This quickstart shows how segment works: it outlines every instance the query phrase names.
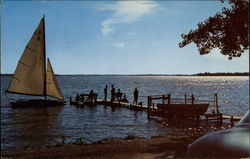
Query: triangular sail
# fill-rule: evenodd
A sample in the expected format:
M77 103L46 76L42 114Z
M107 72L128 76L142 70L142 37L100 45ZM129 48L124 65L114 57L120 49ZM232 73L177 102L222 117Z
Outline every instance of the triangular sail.
M25 49L24 50L23 54L21 57L14 74L13 75L11 81L7 90L7 92L23 94L38 95L45 95L45 90L44 92L45 86L45 50L44 45L45 47L44 26L44 20L43 18L35 31L32 36Z
M59 86L56 79L54 72L52 68L52 66L48 58L47 65L47 70L46 79L47 77L46 85L47 95L53 97L63 100L64 99Z

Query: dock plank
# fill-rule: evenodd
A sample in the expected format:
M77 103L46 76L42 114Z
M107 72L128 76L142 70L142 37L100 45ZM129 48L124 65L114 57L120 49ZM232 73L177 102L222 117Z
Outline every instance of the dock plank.
M237 120L235 121L239 120L237 121L241 120L242 117L238 116L233 116L233 120ZM232 116L224 115L221 117L224 119L231 119Z

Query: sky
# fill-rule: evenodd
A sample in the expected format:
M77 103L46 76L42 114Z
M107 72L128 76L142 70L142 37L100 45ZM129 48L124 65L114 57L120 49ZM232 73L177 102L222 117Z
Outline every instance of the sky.
M190 29L196 29L198 23L206 20L209 16L213 16L224 7L229 7L228 2L212 1L161 1L145 0L143 1L2 1L1 24L1 73L13 73L25 47L44 14L45 16L46 38L46 53L50 60L56 74L191 74L203 72L249 72L249 55L248 51L241 57L228 60L228 57L220 54L218 49L214 49L209 55L200 55L194 43L183 48L179 48L179 44L182 40L181 33L188 33Z

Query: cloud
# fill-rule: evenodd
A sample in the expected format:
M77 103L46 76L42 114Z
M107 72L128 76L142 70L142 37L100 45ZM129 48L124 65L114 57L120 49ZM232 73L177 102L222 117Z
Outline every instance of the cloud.
M131 36L135 36L139 35L139 33L133 32L128 32L123 34Z
M126 43L121 42L119 43L115 43L112 45L120 48L124 48L124 44Z
M110 4L102 5L101 10L105 10L114 11L114 14L109 18L105 20L101 23L101 30L103 35L108 35L115 30L113 26L114 24L131 23L137 21L141 18L148 14L153 12L153 11L158 5L156 2L152 1L119 1L115 4Z

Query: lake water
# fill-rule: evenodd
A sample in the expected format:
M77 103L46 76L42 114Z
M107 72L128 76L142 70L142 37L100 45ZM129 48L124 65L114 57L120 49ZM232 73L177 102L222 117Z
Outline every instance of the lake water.
M62 136L66 137L66 142L71 142L81 137L85 142L90 143L107 138L123 138L132 135L142 137L148 137L162 135L169 133L171 129L167 127L163 127L161 121L164 120L160 118L148 119L147 112L137 112L124 108L112 108L108 106L99 105L95 106L87 106L80 108L74 106L70 106L68 102L65 106L41 108L11 108L9 103L21 99L29 99L32 97L15 94L10 94L3 92L6 90L10 80L10 76L1 76L1 149L10 149L22 147L26 145L33 146L38 146L51 144L60 142ZM204 96L209 95L206 99L213 99L213 94L218 93L220 107L219 111L227 115L231 115L242 116L249 108L249 77L208 77L186 76L86 76L57 76L57 78L66 101L69 101L69 96L75 96L76 93L87 93L92 89L98 94L98 98L103 98L103 90L106 84L109 86L108 98L110 98L110 88L112 84L126 94L129 101L132 102L133 98L133 92L134 88L138 88L139 92L139 96L145 96L171 93L172 97L182 96L183 98L185 93L194 95L198 100ZM139 100L146 104L146 97L140 97ZM213 107L208 110L212 111Z

